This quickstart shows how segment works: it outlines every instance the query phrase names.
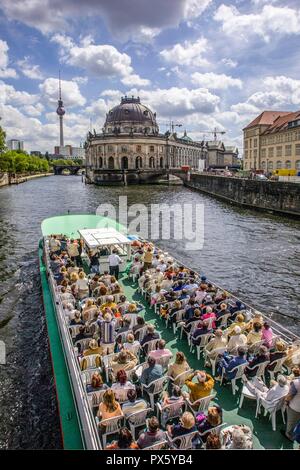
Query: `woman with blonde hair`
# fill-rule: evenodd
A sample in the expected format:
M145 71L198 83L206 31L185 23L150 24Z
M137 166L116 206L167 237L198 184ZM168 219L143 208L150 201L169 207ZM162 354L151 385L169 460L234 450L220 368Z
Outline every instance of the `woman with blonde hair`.
M174 425L167 425L167 432L171 439L175 440L174 444L177 448L180 441L178 439L178 444L176 441L176 437L178 437L197 431L197 429L194 415L190 412L187 411L182 414L178 424ZM196 444L196 442L199 439L195 436L193 440L193 448Z
M168 376L173 378L174 379L180 374L187 371L188 370L190 370L190 367L183 352L177 352L176 354L174 363L169 365L168 368ZM176 381L174 383L176 386Z
M93 299L88 299L85 304L82 311L82 316L84 321L87 321L92 319L93 314L97 309Z
M124 349L128 351L136 351L136 350L140 345L139 341L135 340L134 335L131 333L130 332L127 336L126 341L123 346Z
M241 313L237 315L235 321L225 330L225 334L229 337L233 335L234 333L233 331L236 326L237 326L241 329L242 333L246 327L246 324L244 315Z
M123 416L123 413L120 404L116 401L115 394L112 389L108 389L104 394L97 413L98 418L101 418L101 420L105 420L111 418L121 416Z

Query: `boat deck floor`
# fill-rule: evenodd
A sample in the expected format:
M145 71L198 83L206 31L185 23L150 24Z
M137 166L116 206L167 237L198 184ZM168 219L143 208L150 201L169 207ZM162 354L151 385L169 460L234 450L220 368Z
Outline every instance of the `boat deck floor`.
M268 417L263 416L263 412L258 418L255 418L256 405L256 401L245 398L242 408L238 409L238 402L241 394L238 391L235 396L232 393L231 384L224 386L220 386L218 382L215 382L215 389L217 393L215 402L223 408L223 420L227 425L242 424L249 426L253 432L253 441L254 449L293 449L295 445L281 435L280 429L284 428L282 420L281 413L277 413L277 424L275 433L272 429L271 422ZM203 358L198 361L195 353L190 352L186 339L180 340L178 336L174 336L172 328L166 328L165 324L149 305L137 290L137 284L127 277L127 273L122 273L120 277L120 282L124 288L125 294L130 301L131 299L144 305L145 308L144 315L146 321L154 324L163 339L167 342L167 346L174 354L178 351L182 351L186 355L189 365L194 369L201 369L211 373L211 369L205 369Z

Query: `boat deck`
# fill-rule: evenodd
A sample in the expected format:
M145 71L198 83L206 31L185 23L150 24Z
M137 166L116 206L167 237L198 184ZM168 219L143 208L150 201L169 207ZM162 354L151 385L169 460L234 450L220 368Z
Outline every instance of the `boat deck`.
M280 413L277 413L277 428L274 433L269 418L262 415L257 419L255 417L256 401L245 399L241 409L238 408L238 403L240 396L240 392L233 396L231 385L221 386L215 381L215 389L217 393L215 402L223 408L223 420L227 425L240 424L244 424L250 427L253 431L253 441L254 449L293 449L295 445L281 435L280 430L284 427ZM143 296L137 291L138 284L129 279L124 272L120 277L120 281L123 286L127 298L143 304L145 308L144 316L146 321L153 323L163 339L167 342L167 347L174 353L181 350L186 355L188 362L193 369L201 369L211 373L211 369L205 369L203 358L198 361L196 355L190 352L186 339L180 340L178 336L174 336L172 328L166 328L165 323L154 311L145 300Z

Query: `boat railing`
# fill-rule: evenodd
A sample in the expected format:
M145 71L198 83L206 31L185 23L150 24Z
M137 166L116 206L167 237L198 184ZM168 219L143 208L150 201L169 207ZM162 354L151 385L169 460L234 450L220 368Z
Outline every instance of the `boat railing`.
M80 429L86 448L90 450L98 450L102 448L95 419L91 410L85 386L83 383L79 362L75 351L71 335L66 319L62 302L58 293L57 285L50 267L50 261L48 245L48 238L44 236L44 250L48 277L52 298L54 303L58 326L65 357L73 395L76 405L76 410L79 419Z

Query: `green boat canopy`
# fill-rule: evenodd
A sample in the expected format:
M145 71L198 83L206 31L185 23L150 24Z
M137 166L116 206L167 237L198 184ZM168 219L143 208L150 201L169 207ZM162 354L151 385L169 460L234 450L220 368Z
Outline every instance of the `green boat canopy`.
M62 234L71 238L79 238L79 230L102 228L106 227L109 228L113 228L126 235L126 228L114 220L103 216L92 214L80 214L78 215L66 215L53 217L43 220L41 227L43 236L48 236L54 234Z

